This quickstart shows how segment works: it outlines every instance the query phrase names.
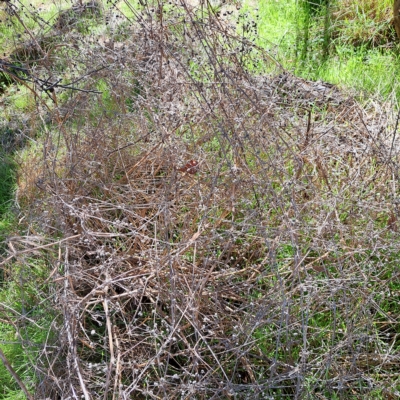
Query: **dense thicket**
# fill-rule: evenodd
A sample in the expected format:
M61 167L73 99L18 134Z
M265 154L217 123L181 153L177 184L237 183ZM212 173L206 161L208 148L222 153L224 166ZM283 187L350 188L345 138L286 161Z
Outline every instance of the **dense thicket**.
M33 387L37 398L171 399L356 398L363 396L396 396L398 380L398 164L399 146L396 115L390 104L369 103L361 107L353 97L328 84L301 80L283 70L273 58L251 41L257 25L234 4L219 7L169 2L142 2L135 7L127 2L96 7L94 15L86 13L90 6L76 6L65 25L60 18L31 37L25 53L13 53L2 70L28 93L20 128L25 138L25 150L20 153L17 201L22 234L8 238L9 253L1 264L9 281L18 274L31 283L33 266L39 269L31 298L39 301L18 315L3 307L4 318L13 324L21 338L29 339L29 326L34 323L47 333L39 349L32 343L25 344L35 354Z

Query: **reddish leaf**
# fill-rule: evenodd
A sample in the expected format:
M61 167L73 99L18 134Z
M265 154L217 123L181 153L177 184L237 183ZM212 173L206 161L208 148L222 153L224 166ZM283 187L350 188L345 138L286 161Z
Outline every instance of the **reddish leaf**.
M199 168L199 164L198 162L194 160L190 160L190 161L180 168L178 170L185 173L194 174L198 172Z

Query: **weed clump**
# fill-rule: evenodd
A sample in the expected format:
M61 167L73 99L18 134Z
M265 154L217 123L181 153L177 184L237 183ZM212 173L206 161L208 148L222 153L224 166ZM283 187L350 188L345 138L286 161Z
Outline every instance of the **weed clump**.
M39 357L37 395L42 398L93 397L140 398L248 398L317 396L342 397L394 394L396 390L397 308L398 209L398 144L396 118L388 106L372 102L362 108L352 96L327 83L302 80L283 70L272 56L255 45L210 7L182 3L143 3L128 16L112 8L113 18L124 22L98 34L69 33L79 46L54 47L52 68L59 73L63 64L63 79L46 78L44 65L37 62L38 79L26 85L46 82L51 91L32 85L37 105L38 134L20 155L18 199L28 236L9 238L10 252L2 265L32 265L29 257L46 260L47 273L44 279L55 317L49 329L52 334Z

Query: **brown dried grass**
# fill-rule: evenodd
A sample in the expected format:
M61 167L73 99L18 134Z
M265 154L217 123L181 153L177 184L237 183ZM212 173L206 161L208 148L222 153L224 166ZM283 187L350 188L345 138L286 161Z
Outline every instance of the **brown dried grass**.
M298 398L322 394L347 398L371 394L375 389L393 396L398 368L398 310L385 301L399 282L395 264L398 257L398 142L392 105L371 101L362 108L352 97L327 84L302 81L279 69L273 74L257 74L251 64L274 65L270 56L239 36L213 14L201 17L181 2L169 12L144 7L131 27L112 36L108 42L92 40L90 46L76 53L75 67L83 77L82 89L94 90L100 78L107 88L101 97L89 92L59 100L48 119L54 122L43 138L40 183L27 160L21 166L25 195L21 198L32 225L44 237L61 236L51 260L49 283L54 289L53 306L60 315L54 327L58 339L42 352L38 398L70 398L157 399ZM28 253L23 241L13 238L11 256L23 261ZM85 71L106 61L106 69L87 76ZM186 167L194 160L195 171Z

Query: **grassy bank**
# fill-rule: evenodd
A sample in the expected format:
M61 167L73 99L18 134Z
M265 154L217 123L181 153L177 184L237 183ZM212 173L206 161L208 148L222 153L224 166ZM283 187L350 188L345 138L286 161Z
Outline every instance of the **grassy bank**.
M354 1L341 0L322 2L319 7L316 1L314 7L305 1L270 2L261 0L258 6L258 33L257 42L273 54L286 68L307 79L326 81L356 90L364 98L379 96L385 99L389 98L394 94L398 99L399 93L399 71L398 40L391 24L392 18L392 1L375 2L366 0ZM249 11L254 7L248 6Z

